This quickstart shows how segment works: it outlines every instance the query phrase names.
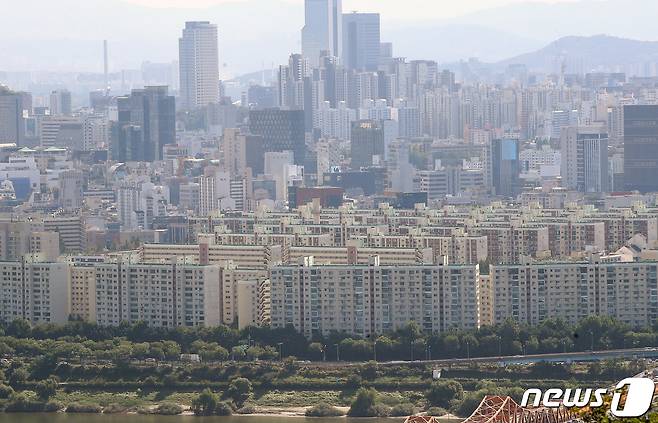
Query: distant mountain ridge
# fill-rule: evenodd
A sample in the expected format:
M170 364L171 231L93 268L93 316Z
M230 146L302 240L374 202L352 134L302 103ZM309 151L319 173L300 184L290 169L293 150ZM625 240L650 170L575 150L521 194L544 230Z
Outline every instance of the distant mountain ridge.
M509 58L495 64L501 66L512 64L525 64L530 70L545 70L563 62L569 67L579 63L583 70L594 70L601 67L608 68L619 67L623 65L641 65L647 63L658 63L658 41L642 41L605 35L597 35L589 37L573 36L563 37L538 50Z

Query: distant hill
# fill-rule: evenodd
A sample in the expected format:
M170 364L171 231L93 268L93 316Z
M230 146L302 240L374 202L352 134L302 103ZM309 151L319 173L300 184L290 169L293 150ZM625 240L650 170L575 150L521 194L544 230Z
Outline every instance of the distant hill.
M600 67L611 68L623 65L642 65L648 62L658 62L658 42L652 41L640 41L604 35L597 35L589 37L571 36L563 37L536 51L516 56L497 63L497 65L504 66L511 64L525 64L530 70L555 70L562 62L566 63L568 72L576 70L585 71L593 70Z

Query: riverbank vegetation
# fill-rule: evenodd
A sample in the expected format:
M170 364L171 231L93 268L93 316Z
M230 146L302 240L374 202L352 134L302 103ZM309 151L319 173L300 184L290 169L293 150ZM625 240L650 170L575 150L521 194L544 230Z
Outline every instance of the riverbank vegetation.
M467 361L432 363L418 361L398 362L393 359L456 358L524 353L570 351L625 346L653 346L658 336L654 329L636 330L607 318L588 318L575 327L559 322L547 322L533 329L509 322L499 327L437 335L425 334L413 323L396 332L372 341L341 337L307 340L290 329L249 328L240 331L226 327L204 328L151 329L139 324L106 328L83 322L71 322L64 326L41 325L31 326L24 321L15 321L0 328L0 409L9 412L40 411L64 411L72 413L118 413L133 412L168 415L186 412L201 415L247 414L291 411L299 415L347 414L351 415L394 416L423 412L431 414L451 412L463 416L470 414L486 394L510 395L518 399L525 388L571 387L578 382L592 386L605 386L643 370L645 363L640 361L598 362L587 364L509 364L505 366ZM433 381L433 370L441 370L441 381ZM189 354L201 356L199 363Z
M609 362L585 364L555 364L511 365L504 367L491 364L463 363L443 367L441 380L433 381L433 365L423 362L387 364L371 362L355 365L326 365L298 362L289 359L279 362L176 363L129 362L112 364L50 362L44 358L13 360L0 371L0 408L8 412L34 411L101 412L109 413L132 412L167 415L188 412L200 415L216 415L291 412L302 415L311 407L309 414L331 413L335 409L350 415L394 416L417 412L449 412L464 416L470 414L486 394L510 395L519 400L525 388L565 387L580 383L589 386L608 386L623 377L638 373L644 369L644 362Z
M223 326L208 328L149 328L142 324L123 324L116 327L104 327L84 322L70 322L65 325L31 325L21 319L0 327L0 355L38 355L50 353L66 361L109 360L113 361L140 360L177 361L182 353L199 354L204 361L240 361L273 360L292 356L300 360L323 361L375 361L469 358L616 349L653 347L658 346L658 323L652 328L634 328L608 317L591 316L574 326L558 320L548 320L535 327L529 327L510 321L495 327L485 327L470 331L451 331L440 334L425 334L414 321L400 330L369 340L335 334L325 338L306 339L292 328L276 329L251 327L240 330Z

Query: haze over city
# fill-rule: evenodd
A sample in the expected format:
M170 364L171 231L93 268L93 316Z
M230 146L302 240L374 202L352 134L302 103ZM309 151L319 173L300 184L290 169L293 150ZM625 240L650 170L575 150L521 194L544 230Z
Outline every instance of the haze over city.
M298 29L303 23L303 2L292 0L267 0L168 2L107 0L46 2L41 0L28 0L15 3L0 15L0 69L16 71L102 71L102 56L99 52L99 43L106 39L110 41L110 63L113 70L138 68L145 59L153 62L173 60L176 56L176 32L182 21L208 19L219 25L222 73L227 78L267 68L286 59L287 55L301 47ZM344 10L382 13L382 38L395 43L397 55L410 58L431 58L442 63L477 57L485 61L497 61L540 48L562 36L604 34L641 40L658 40L658 31L650 18L658 13L658 6L651 0L460 1L410 0L402 8L397 1L375 1L354 0L345 3ZM647 11L631 20L619 20L616 12L622 7ZM547 25L546 22L559 22L559 25ZM35 28L26 33L23 28Z

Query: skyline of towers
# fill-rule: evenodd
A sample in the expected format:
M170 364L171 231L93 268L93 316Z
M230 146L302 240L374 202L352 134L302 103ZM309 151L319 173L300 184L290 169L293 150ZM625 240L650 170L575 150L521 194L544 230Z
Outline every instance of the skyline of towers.
M218 33L217 26L207 21L190 21L185 24L179 43L180 89L180 110L190 110L210 104L220 102Z

